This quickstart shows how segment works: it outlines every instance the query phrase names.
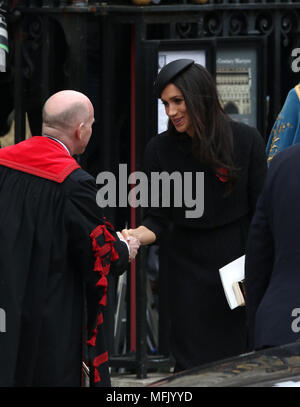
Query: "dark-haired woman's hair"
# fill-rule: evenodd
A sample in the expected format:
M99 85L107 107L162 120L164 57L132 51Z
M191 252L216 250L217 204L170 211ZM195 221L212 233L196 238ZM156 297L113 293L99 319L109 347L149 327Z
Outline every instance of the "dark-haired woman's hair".
M226 175L228 188L228 192L231 191L237 179L237 169L234 164L233 153L233 139L230 121L231 120L225 113L220 104L214 80L210 73L203 67L197 64L193 64L185 71L173 79L172 83L179 88L184 97L186 106L190 116L195 132L193 139L193 154L202 162L210 166L216 174L224 177L224 172ZM174 135L178 134L171 120L169 120L168 129L169 134Z

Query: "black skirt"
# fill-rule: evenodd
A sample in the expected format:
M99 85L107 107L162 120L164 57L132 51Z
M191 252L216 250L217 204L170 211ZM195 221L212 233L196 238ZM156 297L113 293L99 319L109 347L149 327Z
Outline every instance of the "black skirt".
M205 230L180 227L175 227L171 233L168 252L168 292L170 308L170 340L171 352L176 361L176 371L182 370L243 353L247 350L247 339L245 307L241 307L231 310L227 302L220 279L219 270L223 266L244 254L249 221L246 217L233 223L213 229Z

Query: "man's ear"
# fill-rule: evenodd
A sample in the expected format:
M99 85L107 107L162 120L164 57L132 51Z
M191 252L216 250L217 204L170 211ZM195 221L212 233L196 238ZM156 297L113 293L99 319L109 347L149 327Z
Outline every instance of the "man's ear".
M82 134L82 132L84 124L82 121L80 124L79 123L76 129L76 138L79 140L81 140Z

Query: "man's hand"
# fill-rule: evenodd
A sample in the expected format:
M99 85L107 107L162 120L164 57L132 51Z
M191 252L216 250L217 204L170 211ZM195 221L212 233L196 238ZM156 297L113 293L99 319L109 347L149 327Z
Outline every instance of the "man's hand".
M120 239L121 240L126 241L129 247L129 262L130 262L135 259L136 256L138 252L138 250L140 246L140 241L136 238L132 236L127 235L126 238L120 233L122 232L117 232L118 236Z
M140 246L140 241L136 238L132 236L130 236L127 238L127 242L129 245L130 249L130 253L129 260L130 262L135 259L136 256L138 252L138 250Z

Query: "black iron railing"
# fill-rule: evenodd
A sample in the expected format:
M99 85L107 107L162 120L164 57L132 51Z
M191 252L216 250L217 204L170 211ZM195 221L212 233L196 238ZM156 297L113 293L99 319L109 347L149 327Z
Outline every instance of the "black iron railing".
M229 6L235 7L239 6L254 6L261 7L266 6L285 7L291 4L299 3L299 0L111 0L104 2L97 0L4 0L2 4L6 5L10 9L18 7L25 7L42 8L53 7L58 8L71 7L82 8L92 6L100 6L105 3L111 6L131 5L140 6L147 6L154 7L157 5L161 6L176 5L176 6L181 5L198 4L202 7L212 6L216 7Z

